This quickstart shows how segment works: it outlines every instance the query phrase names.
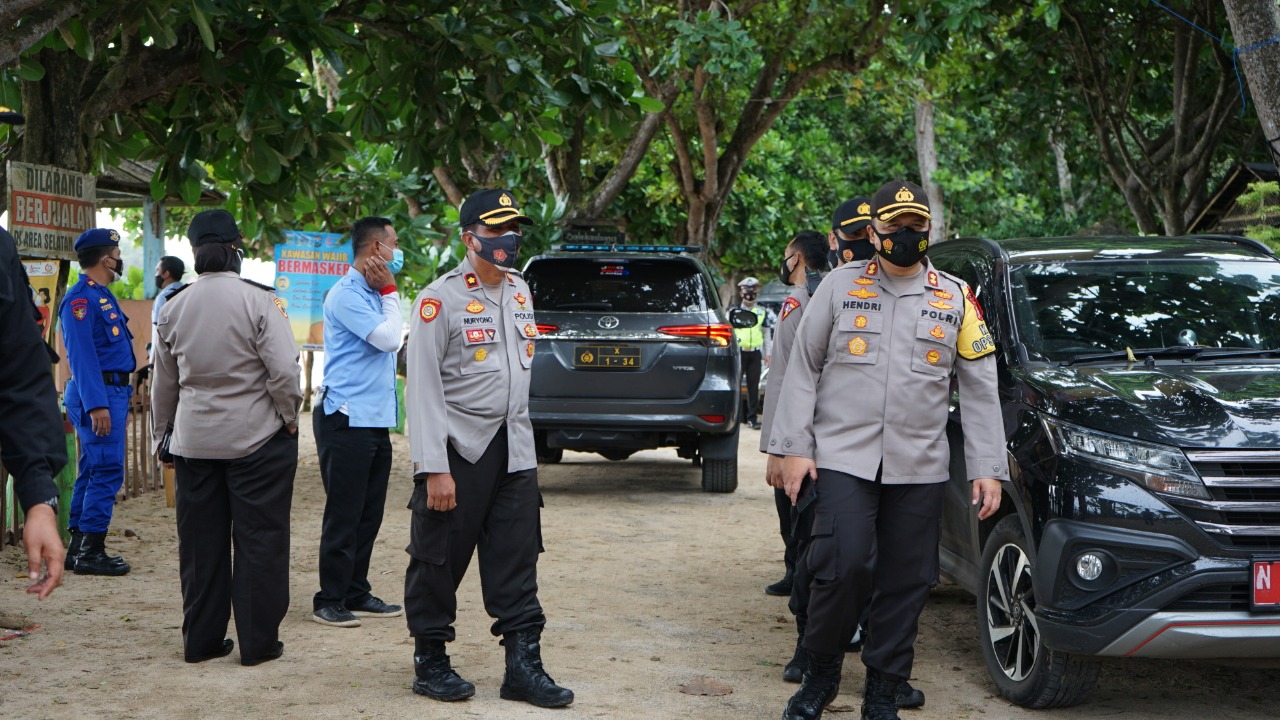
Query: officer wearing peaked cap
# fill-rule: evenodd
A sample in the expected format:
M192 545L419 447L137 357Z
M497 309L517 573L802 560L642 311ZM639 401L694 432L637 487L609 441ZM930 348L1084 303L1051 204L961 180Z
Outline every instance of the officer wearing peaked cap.
M68 290L59 307L60 325L72 375L64 390L64 406L81 442L81 450L69 517L69 529L72 537L64 566L77 574L118 576L128 573L131 567L119 557L106 555L105 540L114 507L115 497L124 482L126 421L131 394L130 375L136 366L128 320L108 285L123 276L124 263L120 255L118 231L98 227L83 232L73 245L82 271L78 281Z
M866 197L856 197L842 203L833 214L832 228L828 235L828 240L831 250L828 258L832 268L851 262L869 260L875 253L875 248L871 242L871 199Z
M980 519L988 518L1000 507L1001 480L1009 479L998 399L994 347L976 300L965 282L936 270L926 258L930 213L924 191L910 182L897 181L884 185L872 198L875 259L845 265L832 272L815 292L798 327L769 443L769 452L783 455L783 482L794 502L805 478L812 478L814 516L807 562L812 578L804 645L810 660L800 690L789 700L783 719L817 719L838 692L843 653L865 604L871 605L862 659L867 671L861 717L871 720L897 720L896 699L910 675L919 617L937 571L939 528L950 457L946 433L952 376L959 387L965 458Z
M456 591L477 548L485 607L506 651L506 671L500 693L503 699L522 700L541 707L563 707L573 702L573 692L557 685L543 669L539 641L546 619L537 597L537 561L540 550L540 504L533 433L528 414L529 380L537 331L529 287L514 269L522 240L522 226L533 222L519 211L509 191L487 188L470 195L459 211L467 258L420 293L415 302L408 343L407 410L415 486L409 502L412 516L404 599L408 628L415 641L415 692L445 702L472 697L476 688L452 670L444 645L455 639Z

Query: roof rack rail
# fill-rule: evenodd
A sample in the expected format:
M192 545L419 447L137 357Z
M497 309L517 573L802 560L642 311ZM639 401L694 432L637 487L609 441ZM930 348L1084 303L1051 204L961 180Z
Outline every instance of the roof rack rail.
M1270 256L1275 257L1275 251L1268 245L1258 240L1246 237L1227 234L1211 233L1198 233L1186 235L1183 237L1224 241L1246 246L1259 251Z
M682 253L697 253L702 252L703 248L699 246L677 245L648 245L626 244L588 244L574 243L572 244L562 244L553 248L555 250L569 252L659 252Z

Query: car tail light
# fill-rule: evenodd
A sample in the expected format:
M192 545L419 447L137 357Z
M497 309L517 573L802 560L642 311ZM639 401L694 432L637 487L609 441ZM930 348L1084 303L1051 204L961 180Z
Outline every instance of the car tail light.
M722 415L700 415L699 418L709 423L716 424L720 424L726 421L726 416Z
M714 324L712 325L687 325L659 327L657 332L680 337L692 337L706 339L709 344L722 347L730 345L733 335L733 328L727 324Z
M558 331L559 327L558 325L545 324L537 323L536 327L538 334L541 335L549 334Z

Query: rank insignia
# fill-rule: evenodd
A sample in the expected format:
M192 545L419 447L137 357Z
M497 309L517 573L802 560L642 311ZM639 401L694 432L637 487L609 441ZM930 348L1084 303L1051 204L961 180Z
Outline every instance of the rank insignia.
M937 325L928 333L933 337L939 339L945 338L945 333L941 325Z
M869 277L873 277L877 275L879 271L879 267L878 262L872 261L865 267L864 274Z
M518 305L523 309L527 302L527 298L521 293L516 293L513 298Z
M474 355L474 359L479 362L483 362L487 357L489 352L482 348L477 350Z
M929 350L925 356L926 361L931 364L936 365L940 360L941 356L938 350Z
M867 350L867 344L866 340L860 337L856 337L848 342L848 346L849 352L853 355L861 356L865 354Z
M865 277L861 277L854 280L855 283L861 285L866 286L873 285L876 281Z
M475 273L469 273L464 274L464 280L466 287L470 290L476 289L479 285L479 280Z
M120 330L118 326L113 325L112 328L112 335L115 336L119 336L120 332Z
M428 298L423 300L420 310L420 317L422 321L428 323L434 320L438 316L441 306L441 301L435 298Z
M939 286L938 277L937 273L934 271L929 271L927 277L928 285L936 287Z
M532 338L537 336L537 331L536 327L532 324L526 324L523 329L523 331L526 337Z
M882 243L883 247L886 252L892 252L893 246L893 241L885 239Z
M859 328L860 329L865 328L868 324L868 318L864 315L857 315L854 319L853 323L855 328Z
M853 257L853 252L849 249L845 249L842 253L844 261L848 262L852 261Z
M83 320L87 313L88 301L82 298L78 298L71 301L71 306L73 314L76 320Z
M285 302L282 298L277 297L273 299L275 305L284 318L288 319Z
M954 308L954 306L949 304L942 300L937 300L928 302L929 305L938 309L943 310L949 310Z
M86 284L90 286L96 286L96 283L92 280L86 280Z
M516 285L515 281L511 274L509 272L506 277L507 279L508 284L513 286Z
M946 291L942 290L934 290L933 293L935 296L944 300L948 300L953 298L952 294Z
M470 313L474 314L482 312L486 307L474 299L468 303L465 309Z
M870 291L862 287L858 288L848 292L848 295L863 299L878 297L878 292Z
M535 348L533 342L526 343L526 355L531 359L534 355Z
M800 306L800 304L798 300L792 297L788 297L784 302L781 310L780 319L785 320L791 312Z

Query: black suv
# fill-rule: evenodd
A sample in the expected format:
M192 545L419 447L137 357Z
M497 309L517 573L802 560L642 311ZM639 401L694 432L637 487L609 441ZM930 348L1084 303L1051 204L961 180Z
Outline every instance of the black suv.
M755 315L741 309L727 313L720 303L709 270L691 254L699 248L678 246L602 245L567 245L530 259L523 272L532 292L539 334L532 366L530 413L540 460L558 463L565 449L594 452L619 461L644 448L675 447L679 455L701 465L703 490L729 493L737 488L738 414L740 359L732 327L754 325Z
M1012 479L998 515L979 523L970 503L960 424L949 422L952 469L943 519L942 570L978 596L978 630L986 665L1001 694L1025 708L1064 706L1082 701L1097 677L1100 657L1215 658L1280 656L1280 263L1263 244L1240 237L964 239L942 243L929 251L933 263L972 284L999 344L1000 391Z

